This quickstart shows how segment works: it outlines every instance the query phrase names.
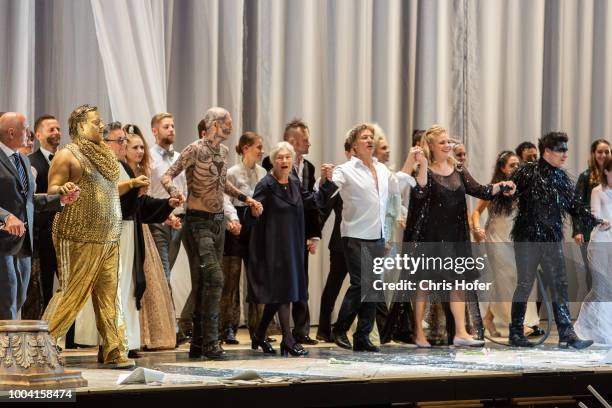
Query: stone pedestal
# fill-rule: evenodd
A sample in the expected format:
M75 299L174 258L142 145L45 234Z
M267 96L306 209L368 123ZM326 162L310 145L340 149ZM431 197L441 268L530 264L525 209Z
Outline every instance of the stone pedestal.
M65 371L63 361L58 353L55 341L48 332L48 325L46 321L28 320L0 320L0 389L67 389L87 386L87 381L82 377L80 372L74 371Z

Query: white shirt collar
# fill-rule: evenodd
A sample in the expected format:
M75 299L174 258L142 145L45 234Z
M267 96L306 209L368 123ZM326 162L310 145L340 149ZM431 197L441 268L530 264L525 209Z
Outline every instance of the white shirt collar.
M0 142L0 147L5 154L10 158L13 154L17 152L17 151L12 149L7 146L2 142Z
M356 156L354 155L352 155L349 161L353 163L354 164L359 164L365 167L367 167L363 161ZM372 157L372 161L375 168L378 163L378 159L377 161L376 157Z
M53 155L55 154L45 149L44 149L41 145L40 150L47 161L50 162L49 156L53 154Z

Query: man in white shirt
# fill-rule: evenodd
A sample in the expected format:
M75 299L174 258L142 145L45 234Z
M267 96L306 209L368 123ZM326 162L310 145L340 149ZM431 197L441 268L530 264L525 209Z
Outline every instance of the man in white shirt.
M175 132L174 119L171 113L164 112L154 115L151 121L151 129L157 143L149 149L152 160L149 196L162 199L169 198L169 195L161 183L161 178L168 169L179 157L179 152L174 151L173 146L175 139ZM170 284L171 271L179 252L181 241L181 229L167 223L148 224L154 239L161 259L168 284ZM186 198L187 194L187 186L184 171L174 181L175 186ZM185 211L183 207L179 207L172 213L180 219L184 218Z
M332 180L338 187L343 202L341 230L343 249L350 278L350 286L345 295L332 335L338 346L356 351L376 352L380 349L370 342L369 335L373 327L376 310L376 302L362 302L362 268L365 275L372 273L371 265L362 265L362 248L367 248L369 258L383 256L385 249L384 225L389 194L389 180L392 174L384 164L380 163L373 157L374 149L374 129L369 124L359 124L352 128L346 140L352 148L352 156L350 160L334 169ZM352 346L346 334L356 316L358 319L357 328L353 336ZM411 178L411 176L399 172L400 177Z

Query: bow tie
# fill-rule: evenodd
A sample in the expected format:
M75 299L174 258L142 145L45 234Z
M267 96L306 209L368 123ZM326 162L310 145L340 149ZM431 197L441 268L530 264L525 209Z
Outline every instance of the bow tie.
M167 150L163 149L162 156L163 158L172 159L174 155L175 151L172 149Z

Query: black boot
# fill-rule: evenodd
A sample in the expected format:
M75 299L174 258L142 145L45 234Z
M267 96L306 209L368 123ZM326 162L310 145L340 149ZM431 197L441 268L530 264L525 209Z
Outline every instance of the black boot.
M525 302L513 302L511 310L511 323L509 327L509 342L511 346L516 347L534 347L534 344L530 342L524 334L524 317L526 310L527 306Z
M587 340L581 339L577 336L572 327L570 327L564 331L564 333L560 333L559 342L559 348L566 348L583 349L588 347L593 344L593 340Z
M202 358L203 340L203 332L202 321L198 318L194 318L193 323L193 328L190 348L189 353L189 358Z

